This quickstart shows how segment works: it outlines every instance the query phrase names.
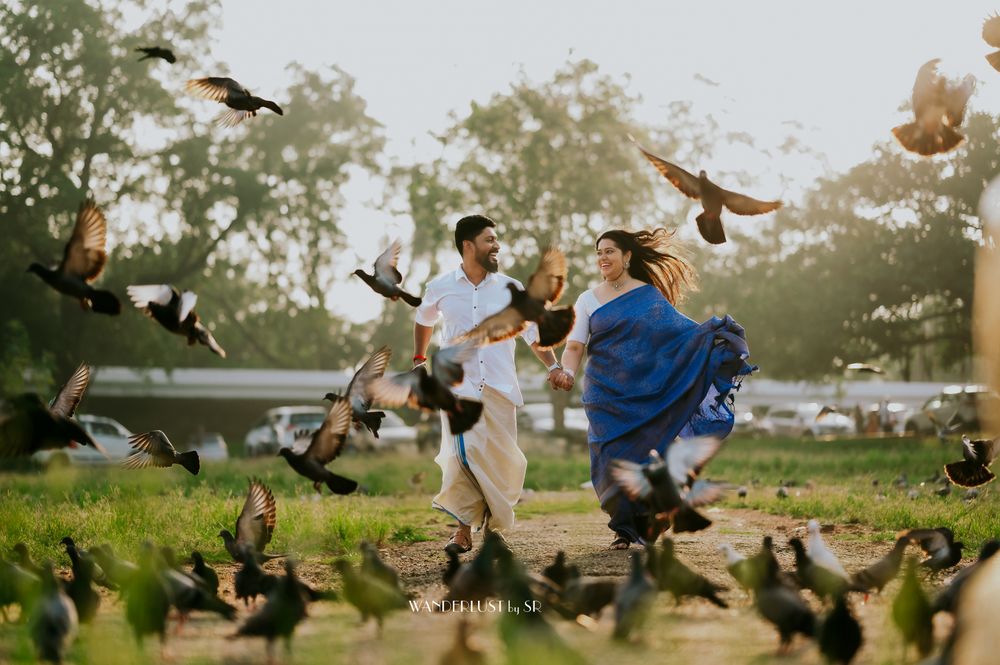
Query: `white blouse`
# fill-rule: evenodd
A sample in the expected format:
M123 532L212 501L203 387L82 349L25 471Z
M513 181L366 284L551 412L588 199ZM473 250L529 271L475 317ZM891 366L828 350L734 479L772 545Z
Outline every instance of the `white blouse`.
M594 294L592 290L587 290L580 295L576 301L574 306L575 312L575 320L574 325L567 339L567 342L573 341L586 345L589 340L590 332L589 320L592 314L602 305Z

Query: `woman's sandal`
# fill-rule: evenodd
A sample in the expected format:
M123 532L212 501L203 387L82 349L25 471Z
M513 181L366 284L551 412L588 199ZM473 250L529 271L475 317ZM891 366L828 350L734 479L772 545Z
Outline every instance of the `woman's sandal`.
M614 550L626 550L630 548L631 542L630 540L624 537L619 536L610 544L609 549Z

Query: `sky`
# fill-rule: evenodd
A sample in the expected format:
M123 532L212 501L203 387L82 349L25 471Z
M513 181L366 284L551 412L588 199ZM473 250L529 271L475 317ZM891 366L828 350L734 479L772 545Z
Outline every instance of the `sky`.
M890 128L907 119L898 107L909 96L917 69L930 58L942 58L941 71L954 76L973 74L978 80L973 109L1000 109L1000 75L983 58L991 49L980 37L982 21L1000 6L973 0L949 3L906 0L824 3L795 1L623 2L560 0L506 2L386 0L365 3L319 2L304 0L223 0L222 27L213 50L214 57L230 66L230 73L257 94L278 100L285 85L285 66L294 60L314 69L335 63L357 79L356 92L368 102L368 113L383 124L387 139L384 164L407 164L437 158L441 148L430 135L451 125L451 113L465 114L473 100L482 103L505 91L522 74L541 84L569 60L588 58L642 99L635 112L640 123L668 125L666 106L676 100L692 101L697 111L714 116L722 132L749 132L761 146L778 146L795 122L803 128L796 132L824 157L827 172L842 172L871 156L873 144L887 139ZM361 260L373 259L386 237L411 234L410 221L377 208L381 183L358 177L344 191L349 204L342 218L352 248ZM744 170L760 176L759 198L792 197L808 189L822 171L771 155L721 151L688 168ZM355 320L368 319L377 312L352 308L336 311ZM487 211L502 222L504 211ZM287 122L294 122L294 109L288 109ZM720 163L737 155L741 163Z

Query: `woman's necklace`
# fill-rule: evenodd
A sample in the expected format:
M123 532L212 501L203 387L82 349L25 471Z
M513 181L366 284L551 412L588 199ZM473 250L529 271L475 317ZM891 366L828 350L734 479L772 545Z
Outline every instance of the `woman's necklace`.
M627 271L623 270L618 279L614 281L609 282L613 289L617 291L621 289L628 277Z

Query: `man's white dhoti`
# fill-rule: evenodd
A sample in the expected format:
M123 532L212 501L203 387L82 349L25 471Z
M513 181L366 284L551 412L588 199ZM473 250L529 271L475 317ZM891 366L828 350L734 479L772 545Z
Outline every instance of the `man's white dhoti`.
M441 467L443 474L441 491L433 500L432 505L477 530L488 516L490 528L500 531L508 530L514 526L514 506L521 495L527 464L526 458L517 445L516 406L501 393L487 385L482 389L483 415L474 427L460 435L451 434L446 413L442 412L442 436L441 449L434 461Z

